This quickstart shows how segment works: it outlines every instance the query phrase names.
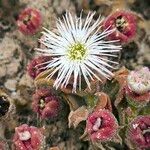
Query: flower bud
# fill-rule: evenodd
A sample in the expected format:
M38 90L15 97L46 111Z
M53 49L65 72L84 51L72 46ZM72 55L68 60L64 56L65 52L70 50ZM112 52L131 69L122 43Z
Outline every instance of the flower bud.
M41 130L36 127L32 126L28 126L27 124L24 124L18 127L16 127L15 132L13 139L13 142L16 150L30 150L28 149L35 150L40 150L43 146L44 140L44 136L41 131Z
M113 114L109 111L105 109L99 109L99 110L94 112L90 114L87 121L87 125L86 128L89 136L92 141L101 142L109 141L110 140L116 135L118 127L118 124L116 119Z
M46 56L41 56L37 58L35 58L28 64L27 69L28 73L30 76L30 78L31 76L34 80L38 75L39 74L45 70L44 67L46 66L46 62L50 60L50 57Z
M130 142L134 144L133 145L137 148L142 150L145 149L150 149L150 115L146 115L148 116L139 116L132 121L129 126L127 133L127 137Z
M40 11L35 9L29 8L27 8L23 10L20 14L18 18L17 23L19 30L24 34L28 35L32 35L36 33L40 26L42 22L42 17Z
M32 106L34 111L39 114L42 119L51 118L51 119L57 117L59 113L60 107L60 105L59 98L52 92L53 91L47 88L40 88L42 89L38 89L33 96L33 101Z
M114 29L116 30L111 34L109 35L108 39L113 40L120 40L121 43L127 43L132 40L135 36L136 32L136 18L134 14L128 11L116 11L105 19L103 24L103 28L105 29L109 28Z
M150 70L146 67L144 67L138 70L132 71L131 71L127 78L127 86L125 88L126 98L127 96L128 101L138 106L139 104L139 106L142 105L140 106L147 104L150 100Z
M138 94L143 94L149 91L150 91L150 71L148 67L144 67L138 70L132 71L131 71L127 78L127 82L130 89L134 92Z

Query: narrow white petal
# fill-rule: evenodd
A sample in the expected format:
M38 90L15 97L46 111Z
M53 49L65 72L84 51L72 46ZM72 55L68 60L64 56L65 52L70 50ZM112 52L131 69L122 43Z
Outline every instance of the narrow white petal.
M40 69L50 69L51 71L46 78L49 79L53 78L55 76L55 80L53 85L56 89L61 88L66 88L72 79L73 84L72 91L75 92L77 91L77 86L81 91L82 84L81 86L82 76L85 81L89 89L91 88L91 80L96 79L103 82L102 77L110 79L114 74L110 71L118 66L118 62L112 60L115 58L116 59L121 49L121 45L114 45L119 41L117 40L105 41L105 38L116 30L109 27L105 30L101 32L100 31L102 21L99 17L93 24L93 19L95 12L93 13L89 12L85 20L82 20L82 12L80 13L80 17L72 16L71 13L67 12L62 20L58 19L56 25L58 31L54 33L44 28L45 31L41 33L43 33L44 38L39 40L41 44L45 45L45 48L37 48L36 50L46 56L50 56L53 58L46 62L39 64ZM74 59L76 54L80 56L84 55L82 60L73 60L70 57L70 49ZM78 50L78 48L72 51L72 47L79 43L85 48ZM79 53L83 52L82 54ZM85 49L85 55L84 53ZM68 55L69 52L69 57Z

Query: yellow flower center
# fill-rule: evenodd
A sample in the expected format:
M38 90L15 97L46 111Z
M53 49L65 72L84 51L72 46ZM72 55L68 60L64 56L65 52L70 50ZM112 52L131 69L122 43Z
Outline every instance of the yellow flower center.
M71 46L70 47L68 53L69 51L68 55L69 59L74 60L83 60L84 59L86 54L86 50L87 50L83 44L80 43L76 43Z

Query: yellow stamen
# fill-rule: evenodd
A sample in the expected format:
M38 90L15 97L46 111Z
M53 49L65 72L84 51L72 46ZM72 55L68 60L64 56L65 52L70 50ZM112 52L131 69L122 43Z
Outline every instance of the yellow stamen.
M68 55L69 59L74 60L83 60L85 58L86 50L85 46L83 44L79 43L76 43L70 47Z

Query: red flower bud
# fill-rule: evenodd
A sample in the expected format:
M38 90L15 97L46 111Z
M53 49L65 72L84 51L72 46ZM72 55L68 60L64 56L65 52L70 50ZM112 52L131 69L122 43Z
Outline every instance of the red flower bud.
M116 11L116 12L112 14L105 19L103 24L103 28L106 29L110 27L110 29L116 28L114 29L116 29L113 33L108 36L108 39L113 40L120 40L120 42L125 43L129 42L132 38L133 39L136 33L136 19L134 14L130 12L126 11Z
M146 115L148 116L139 116L132 121L129 126L127 133L127 137L135 146L135 147L144 150L142 149L147 149L149 148L150 150L150 115Z
M90 138L93 141L98 141L102 142L110 140L115 136L113 135L116 135L118 127L118 124L116 119L112 113L107 110L103 109L98 110L100 111L96 111L89 115L87 122L87 124L86 128Z
M35 58L28 64L27 69L28 73L33 79L37 77L37 75L44 71L45 70L47 70L43 67L46 67L47 64L44 63L48 61L52 58L48 56L41 56L37 58Z
M33 105L32 103L33 109L34 111L39 114L42 119L49 118L53 118L58 116L60 108L60 104L59 99L56 95L54 95L50 89L42 88L43 89L38 89L34 95L33 96Z
M15 145L15 150L41 150L39 149L43 146L44 140L44 136L41 131L41 130L33 126L29 126L26 124L24 124L18 127L16 127L15 132L13 139L14 147Z
M126 96L127 98L130 103L133 103L133 106L135 103L135 106L143 106L149 102L150 100L150 72L149 68L145 67L142 68L138 70L131 71L127 77L127 87L126 85L125 90Z
M34 9L30 8L27 8L23 10L20 14L18 18L17 23L19 30L24 34L30 35L35 34L41 25L42 21L41 12L40 14L39 10Z

